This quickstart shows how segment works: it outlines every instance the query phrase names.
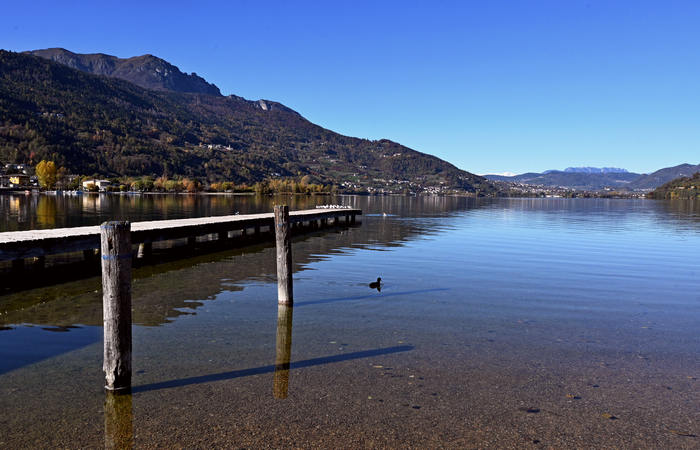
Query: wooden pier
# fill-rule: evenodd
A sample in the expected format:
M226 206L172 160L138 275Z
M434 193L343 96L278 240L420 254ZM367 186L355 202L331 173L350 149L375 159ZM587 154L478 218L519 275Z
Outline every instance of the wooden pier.
M287 205L274 206L274 213L264 214L226 216L130 223L126 221L106 222L99 226L0 233L0 260L13 260L13 267L22 268L25 258L43 258L47 255L83 251L87 258L93 258L98 248L101 256L103 298L104 348L103 369L105 376L105 388L108 392L127 393L131 392L132 362L132 260L147 251L143 246L159 241L187 238L188 245L196 245L198 236L215 235L217 240L229 240L229 233L239 230L244 237L247 229L252 228L256 234L261 234L261 227L265 226L276 243L278 290L278 327L275 389L275 397L285 398L288 384L289 358L291 347L291 322L293 303L292 272L292 246L291 235L295 224L306 224L312 230L327 226L331 218L335 226L342 217L347 225L355 224L355 217L362 212L357 209L319 209L290 212ZM133 247L139 243L139 251L135 253Z
M200 236L215 235L217 240L228 240L230 234L239 231L245 236L249 229L254 234L260 235L264 226L271 232L274 228L274 213L219 216L170 220L131 222L131 243L140 247L135 255L148 253L153 242L187 238L190 245L195 245ZM86 258L95 258L95 254L100 248L100 226L81 227L9 232L0 232L0 261L13 261L13 267L22 268L25 258L36 258L40 261L48 255L52 255L83 251ZM293 230L305 225L312 230L333 224L354 224L356 216L362 214L361 209L310 209L289 212L289 221ZM274 240L274 234L270 232L270 241Z

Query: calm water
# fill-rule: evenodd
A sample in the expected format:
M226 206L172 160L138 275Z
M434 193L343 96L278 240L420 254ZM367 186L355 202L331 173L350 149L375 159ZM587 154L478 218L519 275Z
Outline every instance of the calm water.
M477 200L456 198L359 197L274 199L239 196L86 196L82 198L0 196L0 231L93 224L112 218L140 220L269 211L274 203L288 201L295 210L319 203L346 203L363 209L362 226L299 237L293 242L295 309L277 311L274 249L267 245L223 252L135 270L134 276L134 394L106 399L102 389L101 305L100 280L92 278L0 297L0 447L93 446L276 447L286 446L357 447L604 447L699 448L700 440L700 203L635 200L557 199ZM379 275L385 282L380 293L367 287Z

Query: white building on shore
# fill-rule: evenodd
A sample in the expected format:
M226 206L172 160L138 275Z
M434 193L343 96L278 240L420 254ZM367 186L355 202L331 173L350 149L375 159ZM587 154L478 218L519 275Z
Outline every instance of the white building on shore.
M84 190L91 190L90 186L97 186L98 190L102 192L106 190L110 185L111 187L111 182L108 180L90 179L92 180L87 180L83 181L82 185Z

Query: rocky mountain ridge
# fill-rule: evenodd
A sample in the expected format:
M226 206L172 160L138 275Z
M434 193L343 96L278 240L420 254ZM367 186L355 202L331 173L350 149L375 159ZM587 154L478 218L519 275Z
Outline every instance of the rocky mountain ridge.
M127 58L119 58L115 56L100 53L92 54L82 54L74 53L62 48L52 48L48 49L29 51L25 53L44 58L84 72L126 80L147 89L206 94L210 95L221 96L219 88L200 77L196 73L188 74L181 72L177 67L162 59L149 54Z

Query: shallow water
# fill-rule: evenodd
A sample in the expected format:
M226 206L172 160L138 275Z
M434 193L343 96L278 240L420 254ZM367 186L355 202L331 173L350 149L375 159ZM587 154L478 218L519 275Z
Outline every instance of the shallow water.
M264 244L135 270L133 287L134 323L134 395L107 399L102 391L101 299L99 278L0 296L0 446L133 446L240 447L282 446L501 447L505 446L697 448L700 444L700 334L696 333L700 317L700 203L637 200L555 199L474 200L457 198L347 197L339 199L297 197L292 208L305 208L317 203L346 203L363 209L362 226L300 236L293 243L295 308L277 311L273 248ZM39 221L38 204L4 209L3 230L40 226L75 226L116 217L134 220L267 211L280 198L159 196L148 199L105 196L104 205L85 212L84 199L56 200L56 210ZM379 275L385 281L380 293L367 287Z

